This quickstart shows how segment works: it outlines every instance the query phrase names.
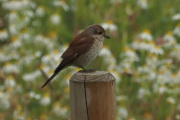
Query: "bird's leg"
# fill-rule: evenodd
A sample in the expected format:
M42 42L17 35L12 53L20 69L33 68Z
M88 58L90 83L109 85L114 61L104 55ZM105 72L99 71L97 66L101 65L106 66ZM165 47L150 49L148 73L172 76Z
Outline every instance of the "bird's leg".
M77 71L79 72L83 72L81 73L86 72L95 72L97 70L93 69L90 69L88 70L81 66L78 66L84 70Z

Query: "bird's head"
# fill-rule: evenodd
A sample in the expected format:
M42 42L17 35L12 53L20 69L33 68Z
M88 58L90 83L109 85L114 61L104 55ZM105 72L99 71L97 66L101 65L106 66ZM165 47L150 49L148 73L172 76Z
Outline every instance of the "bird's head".
M105 38L110 39L110 36L106 34L106 33L103 27L99 26L101 25L93 24L95 25L92 25L86 28L84 32L89 35L94 35L103 36Z

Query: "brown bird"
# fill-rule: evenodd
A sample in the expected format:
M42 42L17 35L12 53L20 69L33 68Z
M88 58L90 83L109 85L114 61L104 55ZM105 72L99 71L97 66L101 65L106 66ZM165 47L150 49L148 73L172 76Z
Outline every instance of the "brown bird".
M92 61L95 59L99 52L103 47L103 44L104 38L110 38L105 32L105 31L100 25L96 25L96 24L88 27L81 33L76 36L71 42L69 46L66 50L61 56L62 60L61 62L55 70L53 74L45 83L41 88L45 87L59 72L65 68L70 66L74 66L82 68L84 72L90 71L83 68L87 65Z

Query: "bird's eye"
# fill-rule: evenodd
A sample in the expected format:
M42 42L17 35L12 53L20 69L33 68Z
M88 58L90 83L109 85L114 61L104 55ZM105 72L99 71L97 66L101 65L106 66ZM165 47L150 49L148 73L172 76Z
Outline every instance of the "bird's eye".
M98 34L101 35L102 33L102 31L99 31Z

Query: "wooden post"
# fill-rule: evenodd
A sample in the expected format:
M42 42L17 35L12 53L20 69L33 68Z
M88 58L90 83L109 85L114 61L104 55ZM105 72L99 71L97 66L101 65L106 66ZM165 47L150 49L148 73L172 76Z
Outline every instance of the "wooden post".
M116 120L116 115L115 88L115 79L111 73L103 71L97 71L93 73L82 73L78 72L74 74L70 80L70 104L71 120Z

